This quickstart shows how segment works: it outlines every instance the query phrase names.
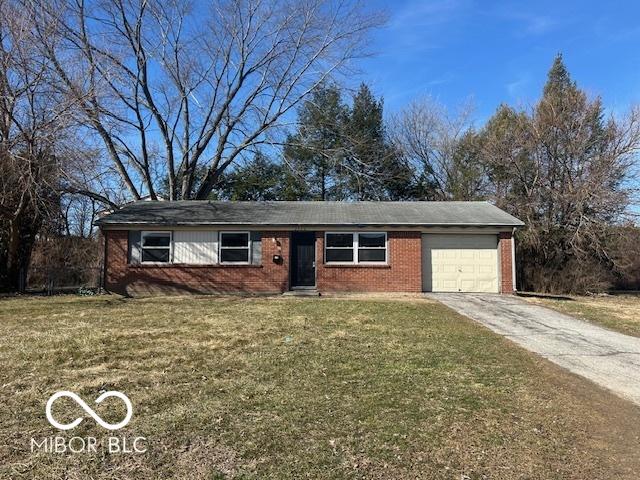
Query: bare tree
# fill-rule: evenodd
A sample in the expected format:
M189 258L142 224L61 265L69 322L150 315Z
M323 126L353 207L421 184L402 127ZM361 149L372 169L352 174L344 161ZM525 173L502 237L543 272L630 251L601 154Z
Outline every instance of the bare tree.
M345 0L223 0L209 3L178 0L118 0L112 1L59 0L50 2L28 2L29 11L35 20L39 43L55 70L57 91L77 101L78 118L101 144L110 163L101 166L100 176L116 174L134 200L146 195L157 200L159 185L168 178L168 199L207 199L221 175L245 150L270 142L270 135L289 122L292 110L318 85L327 78L344 73L352 60L364 54L363 45L369 31L382 22L379 14L367 14L361 3ZM80 192L87 189L79 182L74 187Z
M604 289L610 285L615 274L628 268L628 261L615 250L621 242L617 237L633 231L621 227L628 222L634 187L640 141L640 112L636 107L623 117L606 116L600 98L590 99L571 79L559 56L550 71L542 98L531 111L518 111L503 105L488 123L482 133L482 162L489 167L493 199L498 205L522 219L527 225L517 233L521 274L525 288L543 291L579 291Z
M45 60L34 47L31 17L13 1L1 0L0 9L3 13L0 19L0 172L0 287L14 289L19 288L24 282L31 252L36 236L46 221L57 218L59 202L59 168L64 157L66 130L69 125L70 101L50 88L49 70Z
M94 232L94 223L101 209L99 203L93 198L83 195L65 195L62 199L61 212L65 236L74 236L87 239L92 237Z
M483 193L486 180L483 165L478 162L476 152L478 148L475 133L472 129L471 120L472 104L464 104L456 114L452 114L432 99L427 97L412 103L392 119L391 135L397 148L411 165L423 184L424 195L431 200L474 200Z

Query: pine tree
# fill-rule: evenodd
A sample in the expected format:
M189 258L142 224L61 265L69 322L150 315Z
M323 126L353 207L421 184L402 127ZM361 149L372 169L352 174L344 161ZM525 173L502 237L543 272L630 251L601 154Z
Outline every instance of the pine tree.
M286 165L275 162L262 153L257 152L251 161L238 167L233 171L225 176L218 195L223 198L236 201L298 200L305 196L305 186L301 179L297 178Z
M324 85L314 91L310 99L306 101L298 113L299 121L298 132L288 137L284 151L284 159L295 175L303 178L307 187L304 197L313 200L343 199L344 195L338 173L344 158L344 132L345 124L348 114L348 108L343 104L339 88L334 85Z
M395 150L386 137L383 112L383 100L375 97L368 86L363 82L353 100L353 105L347 122L345 135L349 144L346 166L342 171L351 197L358 200L397 200L409 198L414 195L413 171L403 160L400 154Z
M299 112L299 125L297 133L289 137L284 152L285 161L295 172L303 177L307 186L306 198L316 200L401 200L415 197L416 189L413 170L387 140L383 118L383 101L375 97L367 85L362 84L353 99L353 105L349 107L343 103L340 91L336 85L325 86L317 90Z
M526 225L519 233L518 246L525 288L547 291L601 289L615 267L611 260L608 237L628 205L628 193L623 184L630 171L631 149L623 146L634 145L626 135L630 129L622 127L613 120L605 121L600 98L590 100L571 77L560 54L552 64L541 98L532 112L518 112L503 105L488 123L482 134L482 156L489 169L497 203L525 221Z
M552 97L557 97L567 90L577 90L577 84L571 79L570 74L565 65L563 59L562 54L557 54L547 76L547 81L543 89L543 97L551 98Z
M383 102L375 98L367 85L363 83L353 99L353 104L346 127L346 135L349 140L348 157L343 173L347 187L352 196L359 200L366 200L382 196L379 187L382 163L385 153L382 118L383 112Z

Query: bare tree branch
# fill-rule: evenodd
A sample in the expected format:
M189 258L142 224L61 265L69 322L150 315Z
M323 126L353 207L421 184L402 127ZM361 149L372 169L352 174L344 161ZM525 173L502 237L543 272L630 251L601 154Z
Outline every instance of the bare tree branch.
M381 17L356 0L313 0L302 2L291 0L224 0L211 5L190 3L185 0L118 0L111 2L57 0L52 2L27 2L36 21L43 53L50 59L57 80L56 88L79 103L78 119L84 118L93 135L100 140L108 157L134 199L146 194L154 198L166 179L167 198L206 198L223 172L232 165L241 152L288 122L287 116L320 82L332 75L338 75L355 59L365 54L363 47L369 31L383 22Z

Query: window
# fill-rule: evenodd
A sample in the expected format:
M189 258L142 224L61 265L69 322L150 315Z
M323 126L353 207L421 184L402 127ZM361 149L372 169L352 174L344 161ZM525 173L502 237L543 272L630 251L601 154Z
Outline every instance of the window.
M358 263L369 262L386 262L386 233L383 232L379 233L367 233L358 233Z
M142 262L159 262L166 263L170 262L171 254L171 232L142 232L141 235Z
M325 240L325 260L327 263L334 262L339 262L352 263L354 260L354 246L353 244L354 234L350 233L327 233Z
M250 240L248 232L220 232L220 263L249 263L250 255Z
M325 238L325 262L330 263L386 263L387 259L386 254L386 249L387 237L385 232L363 232L361 233L326 233Z

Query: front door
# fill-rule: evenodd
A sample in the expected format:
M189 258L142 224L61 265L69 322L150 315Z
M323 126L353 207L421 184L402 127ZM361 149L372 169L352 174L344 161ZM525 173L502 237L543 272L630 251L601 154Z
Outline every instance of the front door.
M316 283L315 278L315 232L292 232L291 277L291 288L302 287L315 287Z

